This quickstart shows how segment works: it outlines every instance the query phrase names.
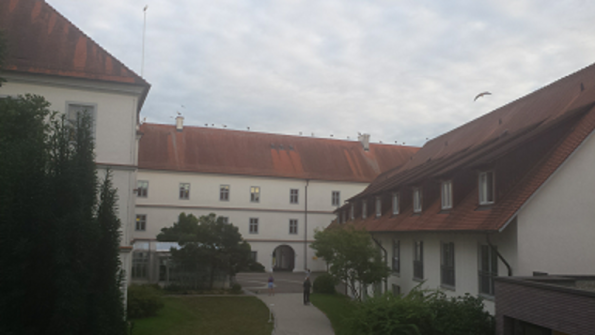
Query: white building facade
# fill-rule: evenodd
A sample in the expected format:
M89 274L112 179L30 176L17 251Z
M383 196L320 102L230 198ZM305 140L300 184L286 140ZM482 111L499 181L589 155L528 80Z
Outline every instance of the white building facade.
M144 124L141 128L140 155L138 179L139 194L136 203L137 224L133 239L143 248L136 248L140 254L144 248L156 249L155 238L162 228L172 226L182 212L199 217L211 213L228 218L228 222L237 226L244 239L251 245L253 258L268 270L283 271L325 271L326 265L309 246L314 239L314 231L324 229L335 217L334 211L346 199L362 191L375 176L391 165L398 166L411 156L417 148L372 144L366 151L361 142L323 139L197 127L184 127L178 132L174 126ZM156 269L138 271L141 277L147 272L150 279L156 278ZM394 155L383 158L377 157L383 150Z

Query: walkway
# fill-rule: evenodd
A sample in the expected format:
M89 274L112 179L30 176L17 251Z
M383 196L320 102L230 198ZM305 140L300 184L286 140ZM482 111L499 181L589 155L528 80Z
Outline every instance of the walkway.
M254 294L260 299L272 310L275 317L275 329L272 335L333 335L334 333L330 322L326 316L313 305L303 305L302 283L305 278L305 273L274 273L275 285L275 295L269 296L267 290L267 282L269 274L265 273L244 273L237 275L236 279L248 293ZM311 280L316 277L316 274L311 274Z

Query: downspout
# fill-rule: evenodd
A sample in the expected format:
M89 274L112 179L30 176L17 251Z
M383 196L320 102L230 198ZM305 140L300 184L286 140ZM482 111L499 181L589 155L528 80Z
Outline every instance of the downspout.
M309 181L310 180L306 179L305 194L305 209L304 230L304 270L307 271L307 253L308 245L307 241L308 221L308 191Z
M508 262L503 257L492 244L489 237L490 236L489 232L487 235L486 233L486 240L489 246L492 250L492 251L496 253L497 257L505 264L508 270L508 275L509 277L513 275L512 269Z
M375 238L371 236L372 240L376 243L377 246L381 248L384 254L385 263L387 262L388 258L386 249L384 248L383 247ZM388 290L387 284L387 280L385 277L384 282L384 292L387 292Z

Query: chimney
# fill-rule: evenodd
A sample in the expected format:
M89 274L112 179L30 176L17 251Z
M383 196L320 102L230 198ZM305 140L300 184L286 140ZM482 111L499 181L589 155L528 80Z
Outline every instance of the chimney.
M182 132L183 128L183 123L184 117L180 116L177 116L176 119L176 129L178 132Z
M362 143L363 148L365 151L369 151L369 142L370 134L363 134L358 136L358 140Z

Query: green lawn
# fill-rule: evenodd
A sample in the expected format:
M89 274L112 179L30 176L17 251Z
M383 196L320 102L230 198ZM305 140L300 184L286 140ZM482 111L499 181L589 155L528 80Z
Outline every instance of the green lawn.
M268 324L268 307L257 298L248 296L232 297L218 297L182 296L180 297L163 297L165 306L156 317L135 320L132 335L191 335L195 334L206 335L224 335L239 334L270 335L272 331L272 324Z
M324 294L311 294L311 302L324 313L330 320L336 335L344 335L348 334L348 324L344 321L349 318L354 309L354 305L349 298L341 294L330 295Z

